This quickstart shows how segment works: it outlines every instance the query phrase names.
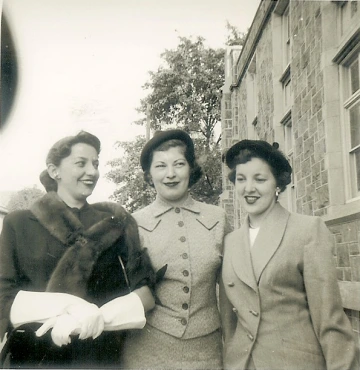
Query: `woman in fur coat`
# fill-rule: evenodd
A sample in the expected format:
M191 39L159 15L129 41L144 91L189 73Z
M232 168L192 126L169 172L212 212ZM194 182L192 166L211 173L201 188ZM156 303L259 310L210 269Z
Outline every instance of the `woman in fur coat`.
M0 329L1 339L7 331L8 339L3 352L3 356L7 353L7 366L30 368L120 367L122 340L125 332L120 329L141 328L146 324L144 312L154 307L154 300L149 286L154 283L154 277L148 257L140 249L138 230L135 220L122 207L110 202L105 203L87 204L87 197L91 195L99 177L99 162L100 142L97 137L86 132L81 132L75 136L67 137L54 144L46 159L47 169L39 176L48 192L28 210L15 211L5 217L0 242Z

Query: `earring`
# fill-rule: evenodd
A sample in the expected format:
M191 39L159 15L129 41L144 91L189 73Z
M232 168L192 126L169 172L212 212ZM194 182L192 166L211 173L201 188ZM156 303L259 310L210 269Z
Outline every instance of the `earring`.
M278 186L276 189L275 196L276 194L276 199L278 199L280 193L280 189Z
M55 173L55 179L59 180L60 178L59 174L57 173Z

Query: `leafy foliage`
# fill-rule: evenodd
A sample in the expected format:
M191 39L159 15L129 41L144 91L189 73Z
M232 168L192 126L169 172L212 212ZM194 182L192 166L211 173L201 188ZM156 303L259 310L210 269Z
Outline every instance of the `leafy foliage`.
M155 72L149 72L150 79L144 84L143 88L148 91L148 95L140 101L140 106L137 110L145 116L135 124L143 125L149 123L152 130L164 130L168 128L177 128L182 129L189 133L194 141L198 160L204 171L204 175L197 184L192 187L191 194L195 199L216 205L222 191L221 178L221 152L219 143L222 137L216 135L216 129L220 126L221 116L221 89L224 83L224 49L214 49L206 47L202 37L192 38L179 37L179 44L175 50L166 50L162 55L163 62ZM139 162L139 157L145 142L145 137L138 136L134 142L118 142L119 148L123 153L122 157L114 159L108 163L113 169L105 176L118 185L111 199L119 202L131 212L150 204L156 193L143 181L143 175ZM244 41L246 36L228 23L227 25L229 33L227 45L235 45Z
M106 174L106 178L118 185L111 199L123 205L130 213L151 203L155 197L155 192L151 187L147 185L143 179L143 172L141 168L139 159L141 151L146 141L144 136L137 136L133 142L128 142L120 141L116 143L120 152L121 156L106 163L113 168Z
M191 194L196 200L211 204L217 204L222 191L221 160L221 150L219 144L213 144L213 145L210 151L203 142L202 144L200 139L194 139L198 157L198 162L203 169L204 175L191 189Z
M242 32L238 30L238 28L232 25L227 21L226 27L228 32L227 38L226 45L231 46L233 46L237 45L242 46L244 43L248 32Z
M39 189L35 186L33 187L27 187L19 191L12 195L7 206L7 208L10 212L15 210L28 209L29 209L34 202L45 194L45 192Z
M221 98L221 88L224 82L224 50L205 47L203 38L199 37L194 41L190 38L180 37L180 42L176 50L166 50L162 55L164 62L156 72L149 72L150 80L144 84L144 89L151 91L142 101L138 111L145 114L150 105L150 125L153 130L165 129L167 125L183 129L192 134L196 134L205 139L205 144L210 147L214 138L215 125L219 123L221 118L220 102ZM145 119L137 122L144 125Z
M174 50L166 50L162 55L164 62L156 72L150 72L150 80L144 85L144 89L149 90L149 94L142 100L138 111L145 114L150 106L150 127L154 130L172 128L176 127L184 130L190 134L194 140L197 155L205 173L203 178L192 188L192 195L197 199L210 203L216 203L221 192L221 156L219 146L220 137L216 137L216 126L220 126L221 116L221 88L224 82L224 50L205 47L203 38L199 37L195 39L180 37L178 47ZM136 122L144 125L145 119Z

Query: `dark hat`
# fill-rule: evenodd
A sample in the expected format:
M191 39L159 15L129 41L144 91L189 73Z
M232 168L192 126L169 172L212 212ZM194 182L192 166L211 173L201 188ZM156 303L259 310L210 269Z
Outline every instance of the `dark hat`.
M279 173L288 172L290 175L292 171L290 164L282 152L278 150L279 146L276 142L272 145L265 141L261 140L249 140L245 139L235 144L226 152L225 157L225 162L227 166L231 169L235 168L237 164L236 157L243 150L249 150L253 152L260 158L267 162Z
M151 153L158 147L163 143L170 140L179 140L185 143L187 147L187 154L189 158L195 160L194 144L191 138L185 131L177 129L173 129L169 130L161 131L156 131L152 139L147 142L142 150L140 158L140 162L141 166L144 171L148 170L151 164L149 161L151 157Z

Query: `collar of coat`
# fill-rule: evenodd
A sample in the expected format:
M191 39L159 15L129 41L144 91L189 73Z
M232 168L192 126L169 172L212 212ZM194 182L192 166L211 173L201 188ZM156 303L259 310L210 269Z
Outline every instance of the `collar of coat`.
M156 229L168 212L176 207L164 201L157 197L153 203L146 207L135 213L133 213L139 227L147 231L152 232ZM189 196L182 205L178 207L194 215L197 222L203 225L206 229L211 230L218 224L222 217L222 210L218 207L198 202L194 200Z
M240 228L229 235L227 241L233 252L232 264L235 272L241 280L256 291L263 271L279 247L283 238L290 213L277 202L260 227L259 232L252 247L250 247L249 234L249 225L246 221Z
M176 207L172 205L161 199L157 196L155 201L151 204L152 214L153 212L154 217L158 217L162 215L172 209L176 208ZM199 205L195 202L191 196L188 196L184 203L178 207L191 212L194 213L198 214L200 213L200 209Z
M83 226L79 220L55 192L49 192L33 204L30 209L32 213L36 218L49 233L64 244L71 244L76 237L80 234L84 235L91 239L98 239L99 235L105 232L113 231L109 236L109 240L107 244L115 242L121 236L123 227L126 223L127 219L131 217L129 213L122 207L114 203L108 202L102 202L93 204L90 206L100 211L111 213L110 216L97 223L86 230L83 229Z
M92 204L91 206L100 211L110 212L109 216L98 222L85 231L82 224L55 192L50 192L34 203L30 210L43 227L49 231L49 233L63 243L66 250L53 272L47 287L47 291L60 292L64 292L77 295L83 297L86 295L86 285L92 271L94 265L101 253L110 247L123 235L128 243L139 244L136 222L127 211L115 203L105 202ZM128 228L134 228L134 240L128 240Z

